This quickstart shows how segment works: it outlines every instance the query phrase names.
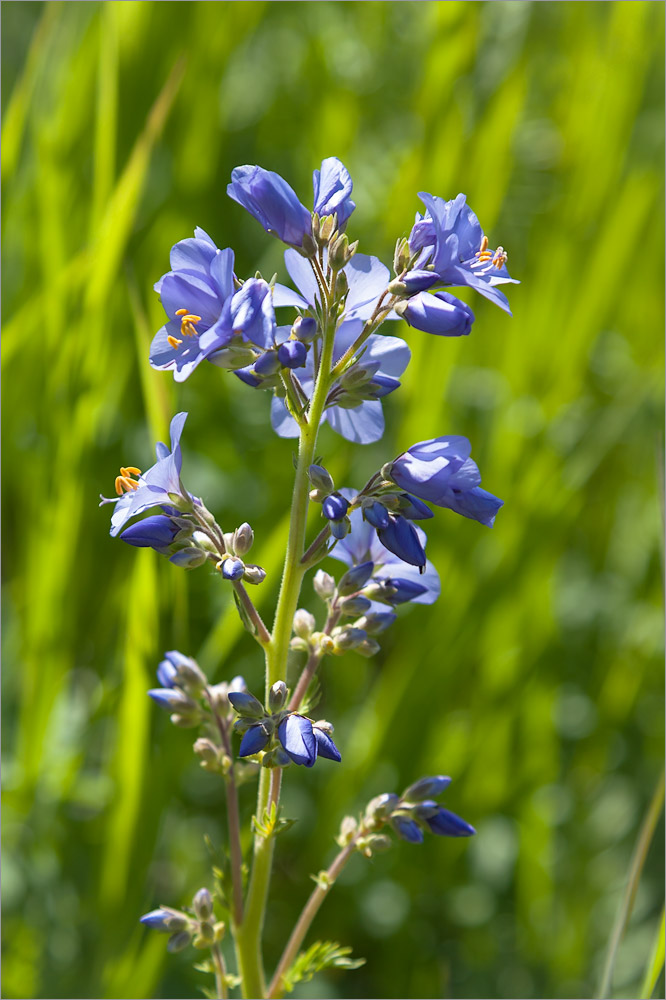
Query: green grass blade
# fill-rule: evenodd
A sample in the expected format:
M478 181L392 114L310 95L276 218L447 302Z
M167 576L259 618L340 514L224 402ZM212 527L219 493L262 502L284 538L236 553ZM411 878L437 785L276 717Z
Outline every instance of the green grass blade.
M662 971L664 967L665 959L665 912L663 906L660 920L643 981L641 987L640 994L641 1000L650 1000Z

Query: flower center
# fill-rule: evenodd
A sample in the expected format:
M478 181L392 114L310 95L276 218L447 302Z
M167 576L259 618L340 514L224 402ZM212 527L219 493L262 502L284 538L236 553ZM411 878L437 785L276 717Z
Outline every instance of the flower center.
M138 489L139 483L131 477L141 475L141 470L136 467L121 467L120 473L115 480L115 489L118 496L120 496L124 493Z
M183 308L177 310L175 315L181 317L181 338L197 336L195 325L201 321L201 317L195 314L189 313L187 309ZM167 340L172 348L177 349L183 341L173 336L168 336Z
M480 248L474 256L478 259L470 266L476 267L489 262L498 269L501 269L509 257L500 245L495 251L489 249L489 242L487 236L484 235L481 242Z

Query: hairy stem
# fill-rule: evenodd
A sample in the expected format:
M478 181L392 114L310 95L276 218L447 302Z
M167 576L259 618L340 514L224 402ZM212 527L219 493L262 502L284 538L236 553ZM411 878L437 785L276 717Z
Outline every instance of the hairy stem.
M211 955L214 966L216 993L218 1000L227 1000L228 996L228 992L226 980L226 968L222 952L217 942L211 950Z
M341 850L311 894L297 922L281 957L267 994L267 998L280 998L283 992L282 978L291 966L318 911L336 879L349 860L356 847L356 836L353 840Z
M309 685L322 659L325 654L320 650L313 650L308 659L299 679L288 706L290 711L297 711L301 703ZM323 631L326 635L330 635L330 633L337 623L341 614L333 604Z

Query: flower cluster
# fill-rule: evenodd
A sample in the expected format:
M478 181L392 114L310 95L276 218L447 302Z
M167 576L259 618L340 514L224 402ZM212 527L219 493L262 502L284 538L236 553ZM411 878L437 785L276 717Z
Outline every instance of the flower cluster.
M319 756L339 762L342 758L331 736L334 727L324 720L316 722L298 713L283 710L288 693L285 683L281 681L275 683L271 688L266 709L250 692L229 692L229 700L239 717L234 726L235 731L243 734L239 752L241 758L263 753L262 767L285 767L291 762L311 768Z
M418 212L410 232L396 240L392 273L378 258L361 253L345 231L355 208L351 175L338 158L329 156L313 174L312 208L306 207L282 176L253 164L233 169L227 194L285 246L284 263L291 287L260 275L238 276L232 248L220 249L201 227L171 248L170 269L155 285L167 318L150 345L150 365L183 383L205 361L232 374L251 391L269 391L271 427L280 438L299 438L294 493L282 582L271 630L264 622L245 585L261 584L267 573L246 559L256 540L249 522L226 532L200 499L183 486L181 440L187 414L179 411L170 422L170 445L156 444L156 462L144 473L136 466L123 466L115 480L116 496L100 500L114 505L110 532L132 546L151 548L187 570L207 564L226 585L244 625L265 654L267 696L263 704L239 677L212 685L195 660L173 649L156 669L159 686L147 692L179 728L199 728L193 747L203 769L224 779L227 797L229 866L217 870L217 895L234 931L240 978L227 974L219 944L225 925L215 919L211 894L201 888L188 911L161 907L140 918L146 926L170 933L169 949L175 952L189 943L212 952L201 968L214 973L218 998L240 981L244 996L281 996L309 923L343 864L355 849L369 856L392 845L389 833L416 844L426 835L470 837L474 827L436 801L451 780L441 775L421 779L399 795L385 793L372 800L360 818L345 817L339 839L342 851L329 870L315 877L317 886L268 986L258 956L273 853L261 846L291 822L280 817L279 802L283 770L291 764L311 768L319 757L341 762L331 723L311 716L318 694L315 675L323 659L353 651L369 658L380 650L378 639L394 622L401 604L431 605L440 595L439 574L426 555L427 538L422 526L440 506L491 528L503 501L484 489L467 437L444 435L415 443L375 472L361 489L337 486L316 451L318 430L324 422L345 439L365 445L380 440L384 430L383 400L398 390L411 357L408 344L393 332L406 327L438 337L469 336L475 313L449 290L469 287L509 313L501 286L512 283L503 247L493 248L462 193L450 201L422 191L423 213ZM238 786L258 774L254 861L246 896ZM328 557L345 565L337 577L317 567L312 584L326 611L323 622L298 604L303 575ZM308 502L320 505L323 526L311 544L306 543ZM301 656L305 653L295 685L286 687Z

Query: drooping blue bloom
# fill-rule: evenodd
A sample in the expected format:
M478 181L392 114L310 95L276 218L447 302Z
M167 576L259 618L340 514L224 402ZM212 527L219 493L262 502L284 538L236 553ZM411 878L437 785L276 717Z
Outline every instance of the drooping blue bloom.
M250 727L244 735L241 742L239 753L239 757L251 756L265 749L270 739L270 734L262 724L259 723Z
M339 751L327 730L317 725L313 725L313 732L316 740L317 756L332 760L336 762L341 762L341 755Z
M454 813L440 806L435 814L426 818L425 821L432 832L440 836L463 837L474 835L476 832L475 828Z
M294 713L287 716L280 724L278 728L278 737L283 748L293 762L310 768L314 765L317 755L317 741L313 731L313 726L311 721L304 716Z
M337 157L330 157L323 160L320 170L314 170L313 175L314 203L314 210L321 217L336 214L338 228L343 227L355 208L355 204L351 199L353 184L349 172Z
M440 583L438 574L431 561L426 561L424 573L420 573L417 566L406 562L383 546L374 527L364 520L360 509L355 509L349 516L351 527L350 533L335 545L330 554L332 558L338 559L351 567L371 561L374 565L372 580L389 583L396 589L396 595L391 601L396 604L408 601L419 604L433 604L440 594ZM425 545L426 535L420 528L414 527L421 544ZM385 610L382 605L373 603L373 611L382 614ZM351 499L353 491L343 490Z
M147 693L159 706L170 712L178 712L184 709L192 709L196 705L181 689L173 687L165 687L167 688L150 689Z
M161 441L156 446L157 462L143 474L133 467L121 470L121 474L116 480L116 487L118 491L127 490L115 498L102 497L100 506L106 503L115 503L115 508L112 515L110 535L116 536L131 518L150 508L164 505L172 507L179 503L186 509L190 508L195 501L183 487L180 478L182 463L180 439L187 415L186 411L174 415L170 425L171 450Z
M411 843L423 843L424 839L424 834L422 829L416 821L401 813L392 814L390 822L393 828L400 838Z
M227 187L227 194L257 219L264 229L286 243L296 247L302 247L304 235L311 233L312 223L311 214L302 204L289 184L278 174L256 165L244 165L233 169L230 183Z
M300 201L291 186L278 174L255 165L245 165L233 169L231 182L227 188L227 194L241 205L257 219L265 230L293 247L302 247L305 236L312 233L312 221L311 214ZM353 185L348 171L337 157L328 157L322 162L321 169L313 172L314 210L321 216L336 214L338 227L343 226L356 206L350 197Z
M410 326L428 333L441 336L464 336L469 334L475 316L469 307L454 296L446 292L431 293L423 291L414 295L401 305L398 311Z
M367 339L359 365L368 371L368 395L374 396L349 409L335 403L344 392L339 383L332 387L322 418L347 440L363 444L380 440L384 430L384 420L380 397L399 386L398 378L409 363L410 351L406 343L398 338L373 334ZM372 314L390 279L388 269L376 258L357 253L344 270L349 286L344 318L336 332L333 361L337 362L352 345L361 332L365 322ZM309 305L314 308L318 298L317 285L308 262L295 251L286 250L285 262L290 275ZM276 396L272 401L271 416L273 428L280 437L299 437L299 428L282 399ZM307 397L311 398L314 384L314 355L310 350L303 369L298 369L298 379Z
M426 216L418 218L411 232L409 242L412 253L420 253L417 266L421 269L429 265L437 275L441 284L452 286L466 285L474 288L510 314L509 304L504 294L496 286L506 283L519 283L509 276L506 266L506 255L500 246L495 251L488 249L488 242L476 216L466 204L466 196L462 193L450 202L422 191L419 196L426 206Z
M171 517L161 514L147 517L129 526L121 533L120 538L128 544L138 547L150 547L161 553L167 554L175 536L182 530Z
M433 438L417 443L391 463L390 476L401 488L417 497L443 507L447 507L466 517L476 520L487 526L492 526L498 509L503 505L503 501L479 487L481 477L477 466L470 457L471 445L467 438L459 436Z
M425 566L426 560L425 551L416 527L402 515L389 514L389 522L386 527L377 529L377 534L382 545L405 562L420 567Z

